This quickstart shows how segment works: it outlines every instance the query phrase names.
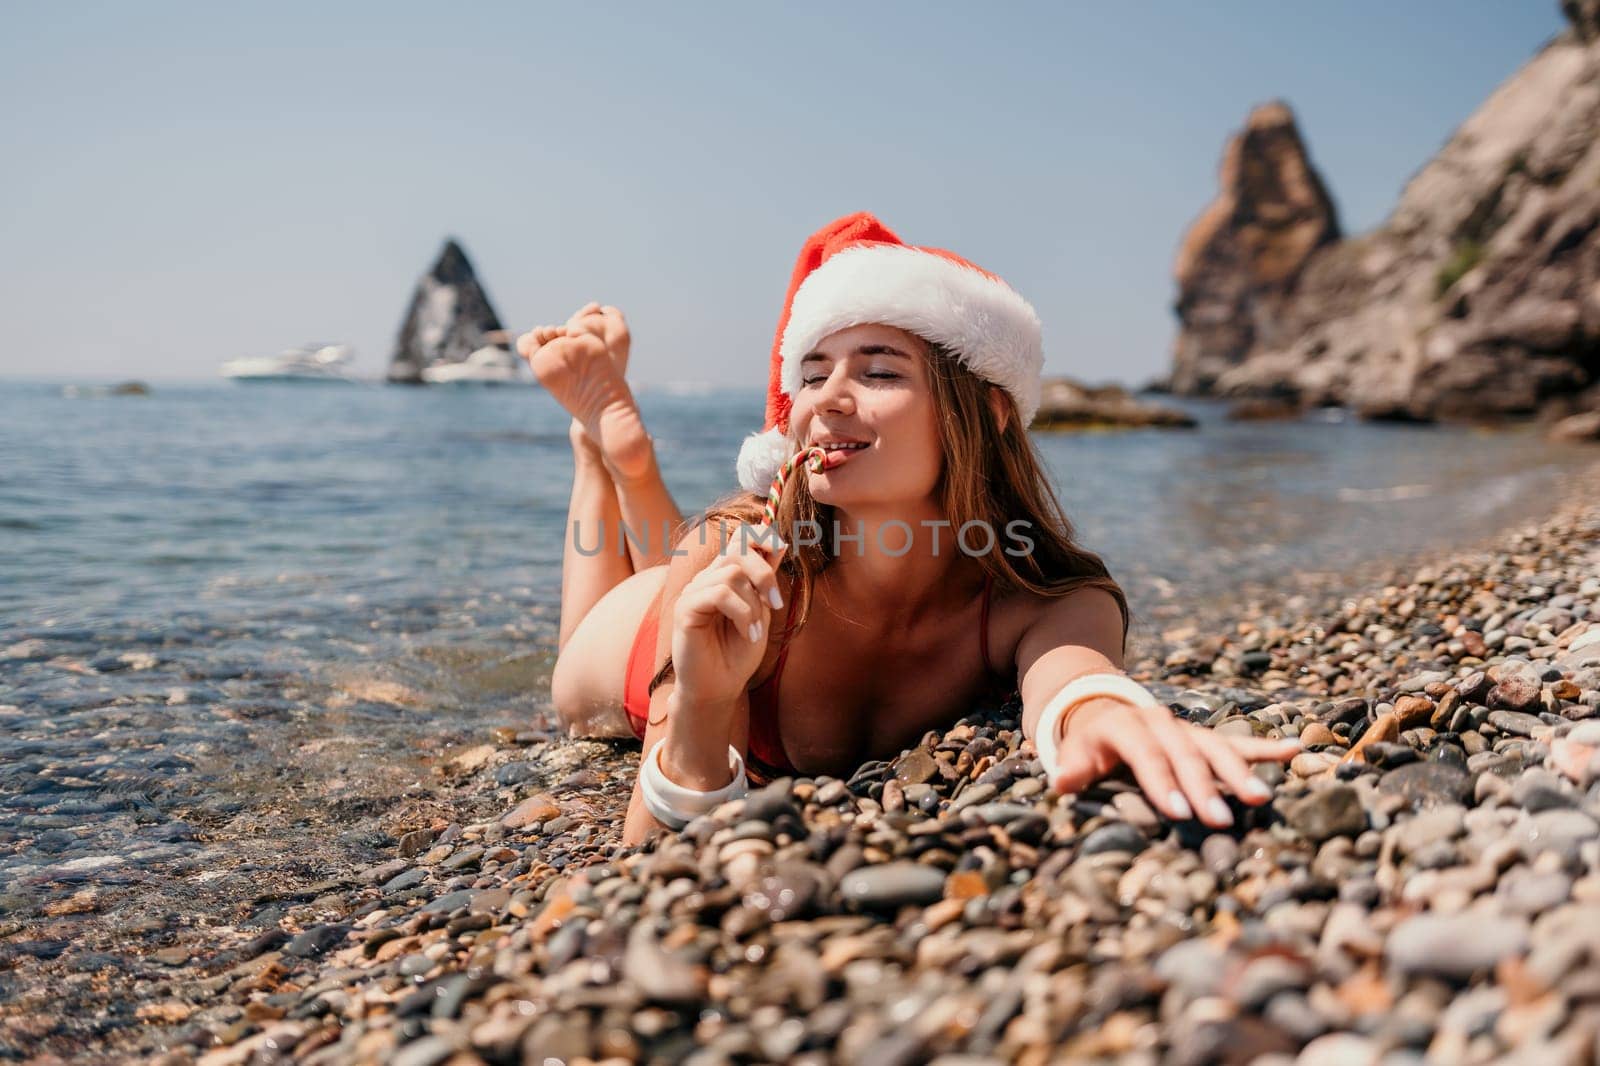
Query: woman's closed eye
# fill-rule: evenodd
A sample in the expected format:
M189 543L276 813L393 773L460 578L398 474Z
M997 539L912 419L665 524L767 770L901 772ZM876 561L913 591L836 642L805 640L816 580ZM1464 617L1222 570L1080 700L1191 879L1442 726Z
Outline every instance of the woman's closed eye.
M891 380L898 379L901 375L889 372L868 372L864 376L870 379ZM802 386L811 386L827 380L826 374L802 379Z

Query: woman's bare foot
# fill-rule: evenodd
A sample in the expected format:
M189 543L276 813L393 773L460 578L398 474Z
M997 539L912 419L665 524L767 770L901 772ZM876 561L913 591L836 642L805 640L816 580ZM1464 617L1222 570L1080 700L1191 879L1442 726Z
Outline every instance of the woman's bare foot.
M590 302L576 312L568 321L564 328L569 335L576 332L589 332L601 337L604 341L614 363L625 378L631 349L631 334L620 310L613 306Z
M619 314L608 315L596 303L581 310L563 327L540 327L518 339L517 350L527 359L538 381L574 418L586 436L593 442L614 479L624 484L648 475L654 448L623 376L627 351L626 329ZM623 365L619 364L607 342L608 331L615 340L620 334Z

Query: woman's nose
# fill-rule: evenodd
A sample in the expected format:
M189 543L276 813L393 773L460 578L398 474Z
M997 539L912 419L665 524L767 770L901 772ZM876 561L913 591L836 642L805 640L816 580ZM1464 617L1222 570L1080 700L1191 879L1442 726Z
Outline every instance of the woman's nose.
M824 381L819 384L816 405L819 409L848 411L853 408L853 398L848 370L842 363L835 366Z

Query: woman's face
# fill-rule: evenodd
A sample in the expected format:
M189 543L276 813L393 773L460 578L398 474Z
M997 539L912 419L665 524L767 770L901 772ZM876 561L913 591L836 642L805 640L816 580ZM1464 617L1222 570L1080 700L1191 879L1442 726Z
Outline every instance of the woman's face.
M928 346L920 337L895 327L867 323L827 335L801 362L802 379L791 408L791 429L802 446L833 440L864 442L865 447L851 452L824 472L808 472L810 492L818 502L848 509L865 505L930 498L944 466L928 366Z

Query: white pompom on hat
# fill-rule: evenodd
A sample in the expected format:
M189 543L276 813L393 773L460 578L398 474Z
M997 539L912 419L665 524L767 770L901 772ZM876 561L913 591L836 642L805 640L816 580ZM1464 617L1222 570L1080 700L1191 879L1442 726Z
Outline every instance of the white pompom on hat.
M949 349L976 375L1005 389L1012 397L1022 426L1030 424L1039 406L1043 360L1040 322L1032 306L1001 279L947 250L905 244L870 213L859 212L828 223L806 240L794 270L778 325L771 356L764 429L745 438L736 463L740 486L751 492L764 492L792 450L788 442L790 409L800 386L800 360L828 335L856 325L880 324L898 327Z

